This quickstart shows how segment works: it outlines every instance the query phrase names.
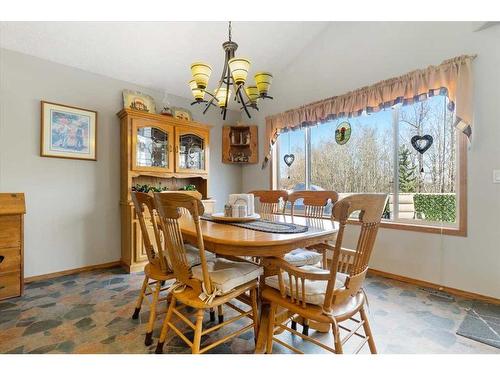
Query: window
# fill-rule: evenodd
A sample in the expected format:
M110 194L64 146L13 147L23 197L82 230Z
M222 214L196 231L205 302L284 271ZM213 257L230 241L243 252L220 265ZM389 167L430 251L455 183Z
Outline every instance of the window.
M459 187L465 189L465 159L461 160L460 155L465 152L465 143L453 125L453 114L448 108L448 99L444 96L435 96L408 106L397 106L391 109L348 119L339 119L316 126L280 134L274 153L276 158L273 184L274 188L290 190L336 190L341 197L354 193L379 192L390 194L383 218L384 226L451 234L465 235L465 191L460 191ZM348 121L351 126L351 138L344 146L335 142L335 130L342 121ZM419 153L411 143L412 136L432 136L432 144L423 154ZM284 163L284 156L292 153L295 159L290 168ZM416 141L417 147L425 147L428 141L424 139Z

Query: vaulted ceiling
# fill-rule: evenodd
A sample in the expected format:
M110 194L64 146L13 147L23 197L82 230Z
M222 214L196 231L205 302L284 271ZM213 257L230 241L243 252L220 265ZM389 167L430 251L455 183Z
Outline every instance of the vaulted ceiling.
M155 89L187 97L192 97L187 84L190 78L189 63L200 60L212 64L213 70L210 87L214 86L221 73L224 55L221 45L228 37L227 22L1 22L0 27L0 46L55 62ZM259 70L265 70L277 73L291 63L318 34L332 24L328 22L233 22L232 33L233 40L239 44L237 56L248 57L252 62L251 74Z

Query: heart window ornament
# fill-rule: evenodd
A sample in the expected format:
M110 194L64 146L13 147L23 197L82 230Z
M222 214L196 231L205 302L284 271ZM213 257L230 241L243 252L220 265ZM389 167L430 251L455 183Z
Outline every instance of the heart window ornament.
M293 163L295 159L295 158L294 154L287 154L285 155L284 156L284 161L287 166L290 167Z
M422 136L416 135L411 138L411 143L414 149L420 153L421 154L423 154L432 146L433 142L433 138L432 136L427 134Z

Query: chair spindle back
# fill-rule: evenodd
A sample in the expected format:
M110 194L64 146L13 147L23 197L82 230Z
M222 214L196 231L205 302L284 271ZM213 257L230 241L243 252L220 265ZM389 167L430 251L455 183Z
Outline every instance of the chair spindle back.
M158 223L157 211L154 198L150 194L139 192L132 192L131 197L140 226L144 245L148 259L150 263L158 265L163 272L168 272L169 270L166 260L163 246L161 229ZM155 245L152 243L147 226L145 215L146 210L152 225L154 235Z
M155 193L155 199L160 218L160 222L165 235L165 247L168 253L168 258L177 281L187 285L198 291L201 291L201 283L197 280L192 278L191 268L187 260L186 252L179 221L184 212L189 212L190 216L185 214L183 220L192 220L194 224L197 236L197 246L199 250L205 289L208 293L212 293L212 289L205 255L205 251L200 221L200 217L204 212L204 207L201 201L196 195L176 192L166 194L162 193Z
M277 213L281 214L284 213L285 208L288 197L288 192L285 190L257 190L255 191L251 191L250 194L254 194L255 197L259 198L260 206L259 213L264 214L273 214Z
M291 204L291 215L294 215L295 206L297 201L301 199L303 200L304 210L304 214L306 217L317 218L321 218L324 216L326 207L330 204L334 205L338 200L338 193L334 191L297 191L288 195L288 200Z
M355 295L361 288L368 269L368 264L374 245L381 219L387 199L387 194L353 194L337 202L333 208L333 219L339 222L339 230L335 244L335 248L330 271L331 276L328 282L327 290L324 307L325 311L329 311L332 305L339 303L351 296ZM360 210L359 219L361 226L356 248L352 250L343 248L342 246L346 225L351 214ZM348 275L344 287L340 289L334 290L336 276L340 268ZM341 264L341 260L347 260L348 264Z

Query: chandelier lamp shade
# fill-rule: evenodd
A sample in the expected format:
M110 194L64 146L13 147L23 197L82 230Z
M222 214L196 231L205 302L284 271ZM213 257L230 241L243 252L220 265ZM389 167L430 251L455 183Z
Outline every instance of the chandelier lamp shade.
M204 115L211 106L218 106L225 121L230 98L237 102L245 112L250 119L249 107L258 110L258 101L265 99L274 99L268 93L273 77L271 73L267 72L259 72L254 75L254 83L248 86L248 74L250 69L251 63L249 59L234 56L238 45L231 40L231 22L229 22L229 40L224 42L222 46L225 52L225 59L221 77L215 89L212 94L207 88L212 71L211 66L203 62L194 62L191 66L192 79L188 82L195 101L191 105L200 104L205 104ZM207 93L208 99L205 98Z

